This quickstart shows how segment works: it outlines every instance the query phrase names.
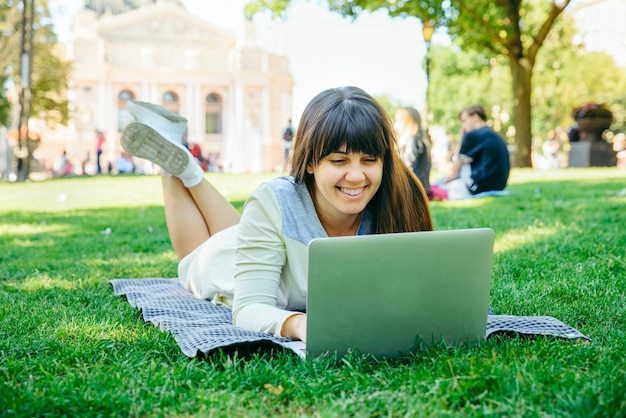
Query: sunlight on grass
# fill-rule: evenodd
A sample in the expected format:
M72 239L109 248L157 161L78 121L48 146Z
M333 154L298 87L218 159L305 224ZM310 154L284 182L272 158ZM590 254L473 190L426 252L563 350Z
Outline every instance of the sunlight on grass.
M17 283L14 283L13 286L18 289L30 292L36 292L42 290L58 289L69 290L74 290L82 288L82 282L74 280L72 281L50 277L47 273L34 272L36 273Z
M561 225L546 226L544 223L537 223L524 228L512 229L508 231L503 235L497 238L494 247L494 252L496 253L510 251L525 245L531 245L539 241L556 235L563 232L566 229Z
M11 252L15 252L15 250L20 250L21 254L32 249L51 248L55 247L55 240L60 236L58 235L55 237L50 236L44 239L39 237L35 238L21 238L17 237L11 241Z
M104 177L87 177L60 179L42 182L5 185L4 194L9 196L3 203L3 209L35 212L44 210L48 212L58 212L68 210L129 206L162 205L161 183L158 177L150 179L144 176L124 177ZM31 204L25 206L23 202L30 202Z
M474 199L470 198L466 199L452 200L440 202L434 202L445 205L446 207L463 209L464 208L477 208L483 206L489 205L493 199L497 199L499 197L485 197L479 198ZM434 203L430 203L431 207Z
M163 205L163 200L160 176L100 176L88 177L63 178L39 182L15 183L17 184L0 183L3 190L2 210L35 212L43 210L53 212L82 209L116 207L140 207L150 205ZM229 200L245 200L261 183L276 177L278 173L269 173L259 174L238 174L206 173L205 176L209 182ZM25 207L25 201L30 203Z
M177 259L173 248L169 247L164 253L140 252L131 252L121 253L115 257L100 258L87 260L84 261L85 266L97 268L103 271L104 276L109 279L122 278L122 276L111 276L111 269L119 265L125 265L129 266L129 273L123 277L123 278L142 277L176 277L177 271Z
M52 225L40 223L35 224L29 223L21 223L19 224L13 223L7 224L0 224L0 235L7 236L11 236L15 237L42 234L54 234L65 231L69 228L67 227L56 224Z
M230 200L243 200L249 196L261 183L268 181L278 176L278 173L268 172L270 173L254 174L240 174L232 175L217 173L207 173L205 176L208 181L223 195Z
M113 323L107 320L102 320L90 317L82 318L71 317L66 315L58 324L53 331L58 338L66 342L78 342L85 344L104 343L103 350L108 343L110 349L114 345L114 341L125 342L132 342L137 338L138 334L133 330L122 326L118 323Z
M586 180L596 180L623 179L626 175L626 173L622 170L601 169L571 168L545 171L523 168L515 168L511 170L509 181L509 185L531 182L550 182L562 180L570 180L574 178L583 178Z

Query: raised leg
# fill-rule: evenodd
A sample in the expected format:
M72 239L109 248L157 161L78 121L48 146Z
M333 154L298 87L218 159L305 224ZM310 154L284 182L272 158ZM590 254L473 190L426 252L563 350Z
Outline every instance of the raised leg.
M179 178L164 174L162 180L166 220L171 241L179 260L186 256L205 241L212 235L239 222L240 216L235 209L208 181L204 180L194 187L186 188Z
M162 182L166 220L171 241L179 260L183 258L203 243L212 235L239 222L240 215L228 201L204 178L204 174L189 150L182 145L180 140L186 129L186 119L159 106L143 102L129 102L129 109L137 121L127 125L122 134L120 143L125 150L136 157L147 159L160 166L165 172L162 176Z

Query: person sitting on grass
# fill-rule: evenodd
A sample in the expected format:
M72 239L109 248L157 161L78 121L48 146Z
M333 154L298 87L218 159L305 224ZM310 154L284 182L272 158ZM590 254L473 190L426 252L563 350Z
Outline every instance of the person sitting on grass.
M161 177L167 226L174 249L179 259L178 272L180 283L197 297L233 308L233 324L247 329L305 341L306 335L306 317L308 245L315 238L369 234L432 231L432 222L426 194L420 182L399 157L393 126L384 110L369 94L356 87L325 89L306 106L295 135L292 165L289 176L282 176L261 185L247 200L241 216L227 200L205 179L204 174L190 153L180 142L186 127L186 119L157 105L141 102L129 102L128 108L136 120L124 129L121 140L122 147L132 155L152 161L165 171Z
M481 193L505 190L510 172L510 158L506 143L500 135L487 125L487 118L484 108L480 105L473 105L462 110L459 114L462 126L463 135L457 159L446 176L431 187L431 191L442 199L464 199Z

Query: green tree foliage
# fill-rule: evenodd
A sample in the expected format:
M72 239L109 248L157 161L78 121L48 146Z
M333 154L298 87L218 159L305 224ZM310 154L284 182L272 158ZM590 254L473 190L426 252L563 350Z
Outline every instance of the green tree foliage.
M612 129L624 130L624 105L626 101L626 73L616 65L613 57L601 52L586 52L583 45L576 45L573 41L575 37L574 21L566 15L554 28L537 58L535 73L533 80L533 126L537 128L533 131L538 134L554 127L565 127L574 123L571 114L572 108L591 102L608 104L614 114L615 122Z
M50 123L65 123L68 119L68 103L66 94L71 66L56 53L57 39L52 23L47 0L35 0L33 31L33 42L31 88L32 97L31 116L43 117ZM16 85L20 86L20 59L22 16L22 2L17 0L0 1L0 80L1 84L0 101L0 123L7 125L9 121L9 108L6 98L8 83L12 82Z
M7 96L7 92L4 88L0 88L0 126L9 126L10 120L10 111L11 109L8 97ZM4 86L7 81L7 77L0 76L0 86Z
M387 0L327 0L330 8L346 16L356 17L364 11L386 10L391 16L414 16L423 21L432 21L436 26L445 27L458 46L462 49L504 58L509 66L512 84L510 88L513 96L513 123L515 127L515 161L517 166L531 166L531 81L537 55L551 29L559 16L572 0L511 0L489 1L463 0L421 0L411 1ZM289 0L250 0L246 7L246 12L251 15L262 10L271 10L274 16L281 16L289 4Z
M565 16L553 28L537 58L532 87L532 135L535 140L543 140L549 129L560 128L565 129L575 123L570 114L573 108L589 102L607 103L614 114L613 131L624 131L626 92L626 73L616 65L612 57L606 54L597 52L586 52L582 45L573 45L575 31L574 24L570 16ZM463 50L457 45L448 46L434 45L430 49L431 66L430 110L433 124L443 126L459 140L458 110L474 103L482 103L495 121L495 127L512 143L512 120L506 121L506 116L513 113L511 83L511 75L505 58L484 52L480 53L474 50ZM598 77L600 67L602 77ZM499 115L494 109L500 109Z
M512 94L510 87L510 73L507 66L501 62L501 58L471 50L462 52L457 45L447 46L433 45L430 50L431 58L431 84L429 106L432 119L431 124L442 126L458 140L460 139L460 123L458 117L460 110L471 105L478 104L483 105L492 118L496 120L494 128L505 135L511 125L510 115L512 110L510 105Z
M382 95L378 96L375 96L375 98L378 102L385 110L390 117L393 122L395 115L397 110L405 106L399 100L394 98L387 95Z

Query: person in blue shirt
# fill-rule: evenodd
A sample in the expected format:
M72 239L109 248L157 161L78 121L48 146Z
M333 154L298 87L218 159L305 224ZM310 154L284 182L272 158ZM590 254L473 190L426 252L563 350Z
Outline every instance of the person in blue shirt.
M504 190L508 181L510 170L510 159L506 143L500 135L487 125L487 118L484 108L478 104L464 109L458 114L461 121L463 134L458 156L443 182L436 186L446 191L448 199L461 199L485 192Z

